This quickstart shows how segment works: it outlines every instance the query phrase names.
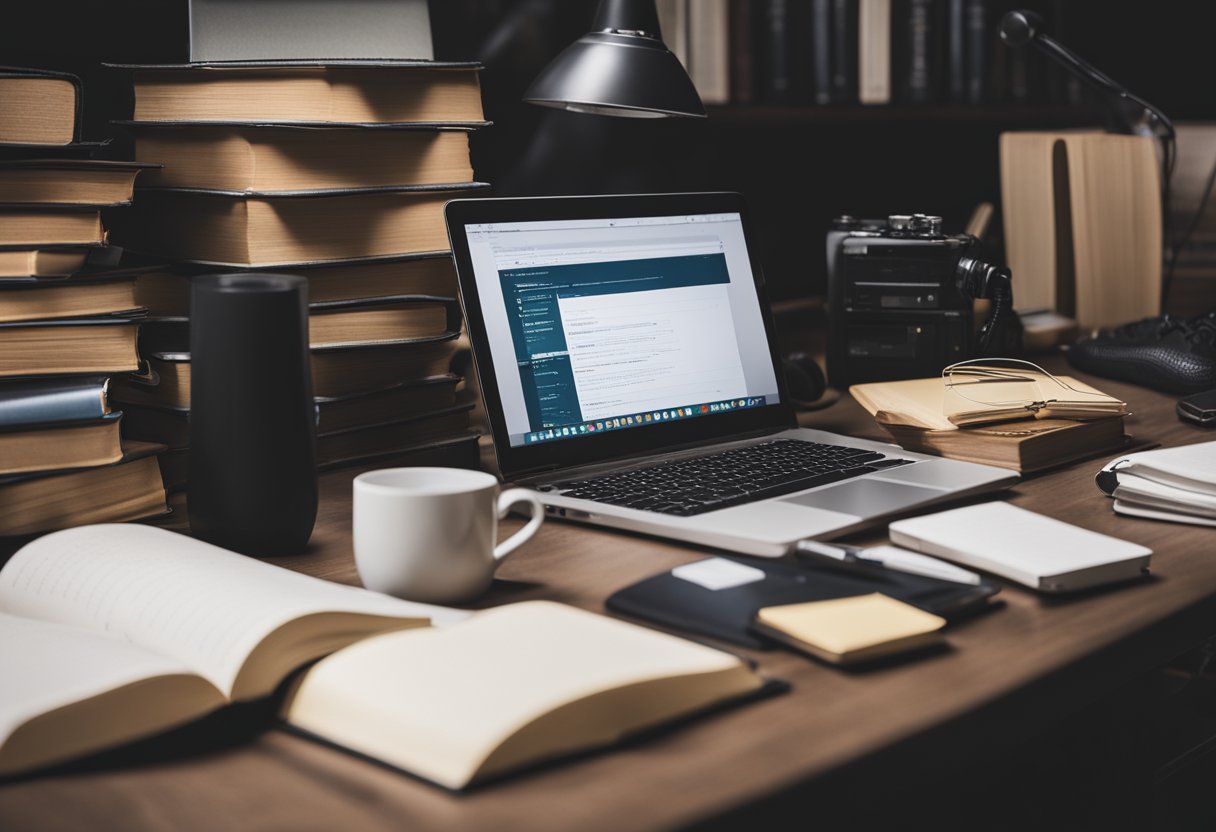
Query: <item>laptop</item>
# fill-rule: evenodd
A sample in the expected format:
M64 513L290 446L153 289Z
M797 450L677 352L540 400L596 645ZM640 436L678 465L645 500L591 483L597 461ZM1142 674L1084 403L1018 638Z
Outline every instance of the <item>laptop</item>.
M537 491L550 516L760 556L783 556L799 540L843 535L920 508L1009 486L1018 477L1004 469L906 452L892 445L798 427L783 377L754 237L741 196L734 193L469 199L448 202L445 212L475 364L503 479Z

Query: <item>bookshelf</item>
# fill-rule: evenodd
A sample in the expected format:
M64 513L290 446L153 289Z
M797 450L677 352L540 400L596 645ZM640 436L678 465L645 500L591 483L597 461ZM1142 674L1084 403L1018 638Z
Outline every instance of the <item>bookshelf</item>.
M1086 108L1055 106L1024 106L1002 105L973 106L929 105L807 105L725 104L706 107L708 118L718 124L769 125L810 125L895 123L925 121L946 122L993 123L1016 128L1028 128L1042 125L1059 126L1083 126L1100 121L1101 115Z
M488 62L485 91L488 117L496 122L474 154L480 176L495 182L497 195L729 189L745 194L757 221L767 282L774 299L789 300L821 294L826 284L822 237L833 217L845 213L866 217L913 211L940 213L950 229L959 230L977 201L999 201L998 138L1002 131L1096 126L1104 123L1105 109L1082 90L1079 98L1058 78L1024 102L1009 101L1009 87L998 84L980 104L948 103L949 90L939 88L934 104L904 105L896 87L891 105L811 104L807 84L811 69L804 55L796 60L799 74L790 102L766 104L761 90L753 89L750 102L708 105L708 118L698 122L621 124L612 119L545 113L515 102L546 61L587 30L596 0L447 0L431 6L438 50L454 57L491 44L476 56ZM1216 119L1216 56L1207 43L1216 27L1216 4L1157 4L1144 0L987 0L987 55L996 65L1009 60L1012 52L998 42L995 25L1007 9L1033 7L1053 18L1051 31L1079 53L1178 119ZM786 0L796 25L812 12L817 0ZM770 0L743 0L757 10ZM1046 72L1038 56L1030 55L1037 71ZM892 0L895 15L909 0ZM691 0L697 7L713 5L711 0ZM949 0L930 0L944 11Z

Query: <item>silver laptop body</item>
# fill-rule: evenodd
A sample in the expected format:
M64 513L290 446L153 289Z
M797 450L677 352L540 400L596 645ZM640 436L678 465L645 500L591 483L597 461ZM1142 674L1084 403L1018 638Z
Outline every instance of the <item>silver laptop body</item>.
M537 490L552 516L761 556L781 556L799 539L836 537L920 508L1006 487L1018 479L1009 470L911 453L893 445L797 427L780 368L764 286L741 196L730 193L457 200L447 204L446 215L473 355L503 478ZM883 456L876 470L831 483L684 516L578 497L581 483L600 476L660 465L677 472L684 461L745 446L787 440L858 449Z

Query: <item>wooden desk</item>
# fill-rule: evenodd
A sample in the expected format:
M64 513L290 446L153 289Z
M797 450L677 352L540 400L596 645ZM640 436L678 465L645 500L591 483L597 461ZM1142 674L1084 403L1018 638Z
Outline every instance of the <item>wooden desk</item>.
M897 793L898 782L935 781L936 767L952 759L980 771L1021 736L1083 708L1108 690L1193 647L1216 628L1216 530L1116 517L1093 483L1096 461L1023 481L1009 496L1015 504L1154 548L1152 580L1071 600L1047 600L1012 587L1002 591L1007 607L950 630L951 653L858 675L832 670L786 652L754 653L764 673L791 681L793 692L708 718L650 741L534 773L458 797L274 728L236 744L101 768L88 766L0 788L0 828L236 829L387 829L604 830L669 828L711 822L730 827L760 812L804 828L829 815L827 806L860 798L877 804ZM487 604L544 597L599 611L607 593L705 553L685 546L552 522L504 568ZM350 471L324 476L322 510L311 552L278 563L333 580L355 582L350 540ZM1131 402L1130 432L1167 445L1211 440L1213 435L1176 421L1170 398L1105 381L1096 383ZM804 418L807 425L880 437L870 421L849 398ZM945 801L954 802L952 784L937 782Z

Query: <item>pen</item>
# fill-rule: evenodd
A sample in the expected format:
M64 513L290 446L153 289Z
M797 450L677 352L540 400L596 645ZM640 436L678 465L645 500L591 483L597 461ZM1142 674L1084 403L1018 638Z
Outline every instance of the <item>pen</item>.
M979 585L982 579L980 575L931 557L890 546L863 548L841 544L834 544L810 540L804 540L796 543L795 554L805 562L861 573L877 568L881 568L964 584Z

